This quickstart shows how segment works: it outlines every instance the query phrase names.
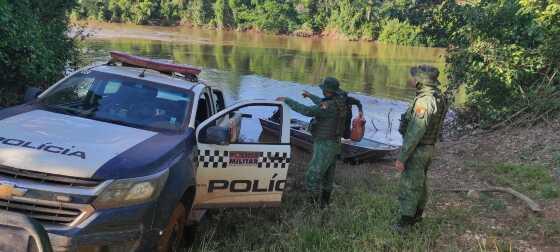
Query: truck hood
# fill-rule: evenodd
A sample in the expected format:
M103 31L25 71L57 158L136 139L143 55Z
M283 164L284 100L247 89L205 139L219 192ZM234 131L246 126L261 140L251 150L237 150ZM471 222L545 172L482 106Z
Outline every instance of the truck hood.
M86 178L91 178L96 172L105 163L131 148L158 134L150 131L118 125L77 117L40 110L33 110L0 120L0 165L21 169L67 176Z

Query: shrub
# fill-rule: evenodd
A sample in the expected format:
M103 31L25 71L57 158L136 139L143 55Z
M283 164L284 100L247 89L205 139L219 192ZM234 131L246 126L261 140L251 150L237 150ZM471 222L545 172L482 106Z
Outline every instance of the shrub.
M520 122L533 122L548 114L557 114L560 109L560 78L558 46L560 46L560 30L557 23L560 18L560 4L547 1L511 1L507 0L493 1L484 1L464 12L466 24L450 41L455 47L447 56L448 63L447 72L451 77L450 81L454 86L465 85L468 95L467 105L479 113L481 126L486 127L500 121L518 116Z
M25 86L34 86L45 87L62 77L65 69L77 62L77 51L73 39L67 36L68 30L68 11L75 6L75 0L51 0L47 6L42 0L22 0L12 1L0 0L0 98L0 106L12 105L18 101L23 92Z
M227 0L217 0L214 4L214 11L215 21L218 28L233 28L235 25L234 21L235 23L233 12Z
M208 24L212 19L213 21L213 15L212 2L214 1L206 0L194 0L190 2L190 5L188 9L190 12L191 21L195 24L199 25L203 25Z
M379 7L380 3L376 1L358 1L344 0L336 2L337 6L332 11L330 23L350 39L359 39L361 38L369 40L377 39L380 29L380 22Z
M379 39L380 42L394 44L411 46L415 46L424 45L424 40L421 34L422 30L419 27L411 25L407 22L402 22L396 19L391 19L386 21L382 29Z
M263 31L267 31L275 33L289 33L293 31L298 27L299 23L295 9L292 3L288 2L273 0L266 0L263 4L258 5L256 8L256 16L255 22L256 28Z

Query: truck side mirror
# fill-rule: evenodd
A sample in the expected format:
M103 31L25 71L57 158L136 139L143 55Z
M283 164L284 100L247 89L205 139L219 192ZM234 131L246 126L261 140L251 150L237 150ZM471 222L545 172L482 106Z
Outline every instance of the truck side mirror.
M224 127L214 126L210 127L206 130L205 142L209 144L226 145L230 144L229 143L230 136L230 132L228 128Z
M36 100L39 95L43 92L43 90L35 87L28 87L25 92L24 98L24 102L27 103Z

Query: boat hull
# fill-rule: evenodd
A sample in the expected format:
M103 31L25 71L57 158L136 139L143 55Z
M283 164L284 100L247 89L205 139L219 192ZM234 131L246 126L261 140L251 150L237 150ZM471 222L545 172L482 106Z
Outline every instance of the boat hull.
M341 158L346 161L355 162L360 162L370 160L382 159L387 158L395 153L398 148L394 146L378 142L364 137L361 141L357 142L349 140L342 140L342 149ZM313 146L313 140L311 135L305 128L309 125L305 122L293 118L290 132L291 138L291 142L295 145L309 152L312 152ZM275 135L279 135L280 124L270 120L260 119L263 129L268 132Z

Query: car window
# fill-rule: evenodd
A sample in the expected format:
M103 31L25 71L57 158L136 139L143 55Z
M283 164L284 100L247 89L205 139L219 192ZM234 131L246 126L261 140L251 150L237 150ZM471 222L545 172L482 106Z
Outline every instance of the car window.
M79 73L69 78L41 97L38 102L46 108L56 112L65 113L97 120L126 125L133 127L157 130L178 130L184 127L192 101L192 92L187 90L118 75L92 71L87 74Z
M72 78L68 79L64 82L62 84L58 85L56 90L57 94L57 99L59 103L71 103L84 98L87 94L88 90L92 87L94 80L96 79L85 76L78 78Z
M209 134L207 134L208 129L213 126L217 126L221 128L227 129L230 144L281 144L281 137L280 133L281 127L282 111L280 106L276 105L251 105L239 108L221 116L205 126L199 133L199 142L204 143L210 143ZM272 122L272 124L276 125L276 128L266 131L262 124L267 122Z

